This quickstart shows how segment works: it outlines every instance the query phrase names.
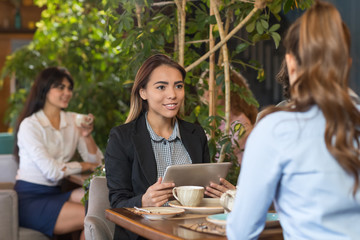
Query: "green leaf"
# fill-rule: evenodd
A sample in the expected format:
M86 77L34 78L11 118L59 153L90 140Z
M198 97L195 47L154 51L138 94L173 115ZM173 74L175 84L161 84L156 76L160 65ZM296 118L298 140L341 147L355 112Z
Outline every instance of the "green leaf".
M268 29L269 26L267 21L266 21L262 19L260 21L262 26L264 29Z
M286 1L283 8L284 10L284 14L286 14L290 11L293 4L294 0L286 0Z
M252 38L252 42L254 42L254 43L260 40L261 39L261 35L260 35L257 33L253 35Z
M280 13L282 5L282 0L276 0L274 1L273 1L270 7L270 9L273 14L277 14Z
M119 33L122 32L123 28L123 22L121 21L120 23L119 21L118 30Z
M193 34L197 32L198 31L198 27L196 23L194 22L189 22L187 25L186 33L189 34Z
M271 26L269 30L269 32L274 32L276 31L280 28L280 24L275 24Z
M258 72L257 79L261 81L263 81L265 78L265 74L264 69L260 69Z
M264 31L264 27L263 29L261 22L259 21L257 22L256 23L256 29L258 34L262 35Z
M249 32L249 33L254 31L255 27L255 21L253 21L249 23L246 27L246 31Z
M276 32L271 32L270 34L272 37L274 41L276 48L278 48L281 38L281 36Z
M247 47L250 45L247 43L242 43L238 45L237 44L236 51L235 49L236 53L240 53L247 49Z
M213 25L217 24L216 18L215 15L213 15L209 17L209 24L215 24Z

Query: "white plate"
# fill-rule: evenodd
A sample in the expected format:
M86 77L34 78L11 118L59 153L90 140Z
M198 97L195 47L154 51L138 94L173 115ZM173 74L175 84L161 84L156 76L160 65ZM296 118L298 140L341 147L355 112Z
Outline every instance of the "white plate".
M185 212L185 210L183 209L175 209L171 207L145 207L144 209L151 211L150 213L140 211L136 211L136 213L140 214L144 217L150 220L157 220L169 218L174 216Z
M219 198L204 198L200 204L199 206L195 207L186 206L182 206L177 200L170 201L169 204L172 207L176 208L185 209L187 213L206 214L210 214L223 213L224 211L223 207L221 206Z

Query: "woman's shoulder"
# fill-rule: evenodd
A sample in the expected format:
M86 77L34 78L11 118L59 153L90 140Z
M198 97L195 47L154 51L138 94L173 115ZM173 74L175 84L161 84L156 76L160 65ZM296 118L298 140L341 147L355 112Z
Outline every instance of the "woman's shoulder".
M23 134L27 135L32 134L38 134L41 132L43 132L43 130L46 126L46 121L42 121L42 120L38 118L38 117L35 112L34 114L31 115L27 117L22 120L19 126L18 133L16 134L20 135L24 135Z
M317 106L313 106L308 110L304 112L279 111L270 114L262 118L256 125L254 129L255 132L260 132L265 135L274 136L284 136L282 137L291 136L296 136L298 133L310 131L319 132L323 130L324 118L320 110Z
M39 112L37 112L23 119L20 124L20 127L26 125L26 126L30 126L41 125L41 121L42 119Z
M114 135L129 137L132 132L136 130L136 120L133 120L133 121L126 123L121 124L113 127L110 132L110 135Z

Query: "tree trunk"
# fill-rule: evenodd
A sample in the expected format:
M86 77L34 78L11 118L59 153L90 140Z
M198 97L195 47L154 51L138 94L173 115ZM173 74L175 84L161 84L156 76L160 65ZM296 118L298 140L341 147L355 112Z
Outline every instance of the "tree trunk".
M215 55L214 53L210 55L209 60L209 79L208 83L209 87L209 116L215 116L216 114L216 109L215 82ZM209 50L211 51L212 49L215 45L215 41L213 37L213 29L214 25L212 24L210 25L209 34ZM212 9L213 1L210 1L210 16L214 15L213 8ZM212 139L215 135L215 134L214 130L211 130L211 137ZM216 125L213 121L212 126Z
M188 0L182 0L180 5L180 0L175 0L175 1L178 11L180 18L180 30L178 27L179 31L179 58L178 63L182 66L184 66L184 57L185 39L185 33L186 15L186 10L185 12L186 2Z
M140 28L142 27L141 18L141 16L142 6L137 3L135 3L136 9L136 14L138 26Z
M227 45L225 42L222 47L222 52L223 56L225 81L225 133L228 135L230 131L230 78L230 73L228 51ZM225 34L223 26L219 12L214 0L210 0L213 2L213 7L214 13L216 18L219 31L220 37L222 41L225 39ZM219 158L219 162L223 161L225 157L224 151L223 150L225 145L223 145L220 154Z

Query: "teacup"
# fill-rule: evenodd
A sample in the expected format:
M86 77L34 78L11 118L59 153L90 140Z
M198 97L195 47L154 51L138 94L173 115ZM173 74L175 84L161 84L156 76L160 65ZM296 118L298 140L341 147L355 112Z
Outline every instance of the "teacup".
M76 126L81 127L82 127L82 124L86 125L90 125L93 122L94 118L92 116L84 114L76 114L75 118L75 122Z
M200 186L182 186L178 187L174 187L172 191L173 192L173 196L179 201L181 205L185 206L194 207L198 206L202 200L204 196L204 187Z
M227 191L221 195L220 199L220 203L225 210L227 212L231 212L231 211L233 207L234 202L236 193L236 190L229 190Z

